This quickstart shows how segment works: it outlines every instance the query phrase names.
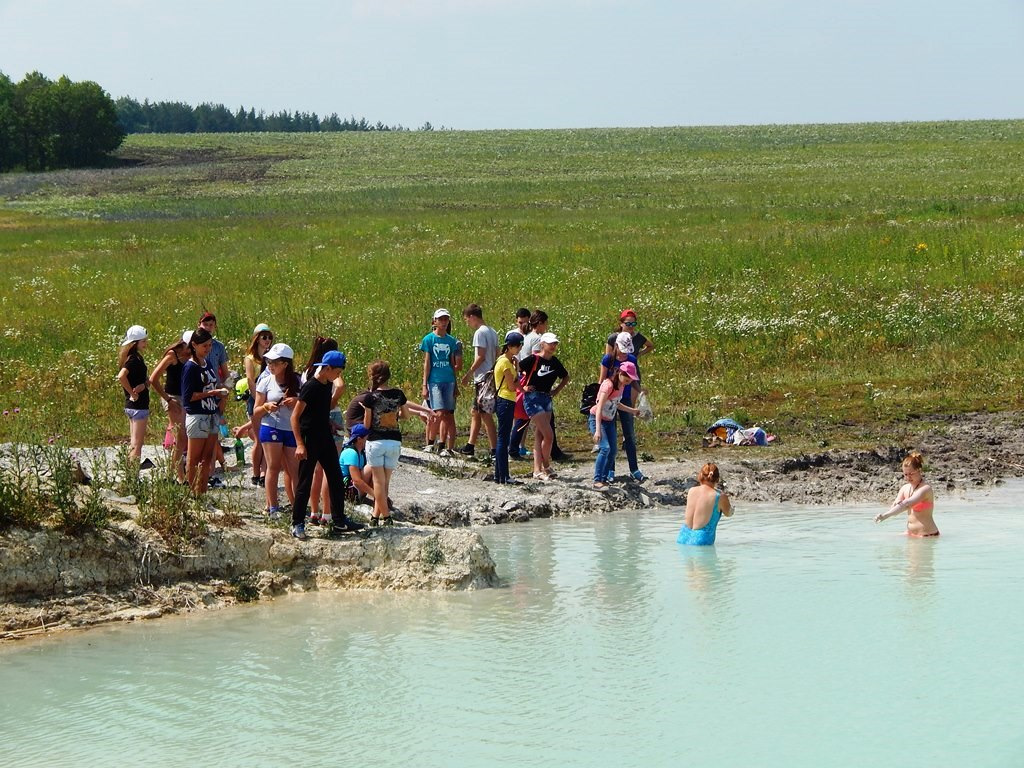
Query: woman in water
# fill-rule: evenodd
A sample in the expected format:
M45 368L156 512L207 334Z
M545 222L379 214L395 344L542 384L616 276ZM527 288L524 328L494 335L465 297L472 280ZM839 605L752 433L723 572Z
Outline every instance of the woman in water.
M907 535L914 537L935 537L940 533L933 519L934 503L933 491L923 478L923 457L920 452L914 451L904 459L902 465L903 477L907 481L900 490L893 504L887 512L878 514L874 519L877 524L904 511L908 512L907 527Z
M717 525L722 514L727 517L732 515L731 503L727 494L716 487L720 481L720 474L717 465L713 463L706 463L697 475L698 485L688 490L684 524L681 528L677 538L678 544L697 545L712 545L715 541Z

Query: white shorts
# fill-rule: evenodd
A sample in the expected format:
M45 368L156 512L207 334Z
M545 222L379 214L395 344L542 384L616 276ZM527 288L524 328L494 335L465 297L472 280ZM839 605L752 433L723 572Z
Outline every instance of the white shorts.
M401 442L396 440L388 440L368 440L365 445L365 453L367 466L374 467L383 467L388 470L397 468L401 452Z
M185 421L186 436L191 439L205 439L211 436L216 436L219 432L219 424L220 418L219 414L186 414Z

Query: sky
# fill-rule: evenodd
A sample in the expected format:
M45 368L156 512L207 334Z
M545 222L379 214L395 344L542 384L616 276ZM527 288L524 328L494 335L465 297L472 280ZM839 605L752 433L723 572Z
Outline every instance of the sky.
M416 128L425 122L460 129L547 128L849 122L1005 118L1024 118L1024 0L493 0L95 0L0 0L0 70L17 82L28 72L97 82L114 97L224 104L230 107L332 113Z

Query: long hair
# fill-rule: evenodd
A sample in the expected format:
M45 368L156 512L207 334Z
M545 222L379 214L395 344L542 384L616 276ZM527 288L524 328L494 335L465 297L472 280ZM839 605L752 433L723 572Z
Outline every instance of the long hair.
M321 361L325 353L329 351L337 351L339 348L338 343L334 338L317 335L314 339L309 358L304 369L308 379L313 375L315 364Z
M128 345L120 347L118 358L120 368L124 367L129 357L136 356L141 358L141 354L136 350L140 341L134 341Z
M193 361L196 361L196 354L195 347L198 345L203 344L213 339L213 336L205 329L199 326L193 333L189 342L189 350Z
M259 351L259 345L260 337L264 334L270 334L271 341L274 339L273 335L271 331L267 330L268 331L260 331L254 334L248 348L248 354L258 363L263 364L264 362L263 356Z
M390 367L388 361L376 360L371 363L367 368L367 372L371 390L379 388L388 382L390 378Z
M278 358L286 363L284 370L275 376L277 383L284 389L286 397L296 396L299 392L300 386L300 380L295 371L293 359L287 358Z

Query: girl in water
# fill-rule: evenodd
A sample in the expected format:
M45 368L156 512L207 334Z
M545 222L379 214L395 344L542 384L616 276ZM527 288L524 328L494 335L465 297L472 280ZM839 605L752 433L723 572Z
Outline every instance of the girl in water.
M727 494L716 487L720 481L720 474L717 465L713 463L706 463L697 475L698 485L688 490L685 514L685 521L677 537L677 543L689 545L712 545L715 541L717 525L721 516L732 516L731 504Z
M881 522L902 512L907 510L907 535L913 537L935 537L940 533L933 519L934 499L932 488L923 480L923 457L920 452L914 451L904 459L902 465L903 477L907 481L900 490L893 504L887 512L878 514L874 519L876 523Z

